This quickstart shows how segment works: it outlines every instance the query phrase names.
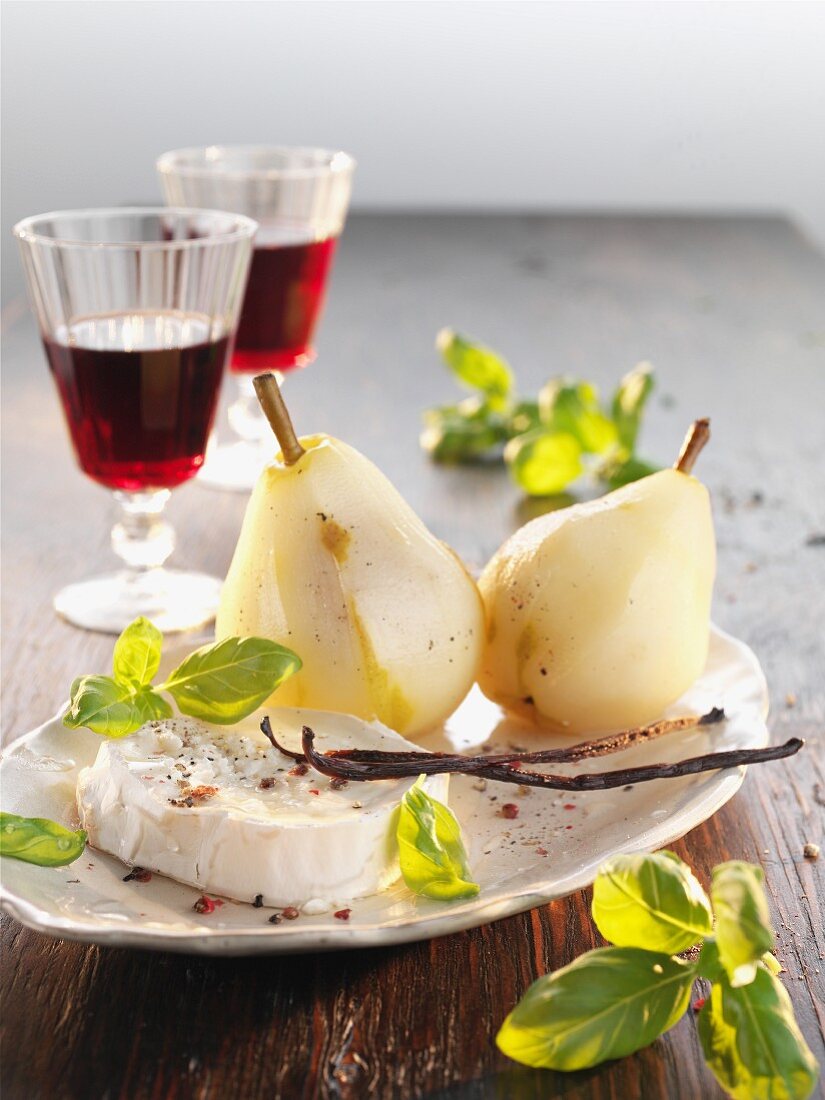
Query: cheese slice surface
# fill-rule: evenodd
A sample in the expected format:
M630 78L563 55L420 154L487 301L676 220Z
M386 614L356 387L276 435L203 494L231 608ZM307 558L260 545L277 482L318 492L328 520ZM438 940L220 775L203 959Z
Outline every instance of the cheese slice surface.
M102 741L95 763L81 772L77 790L78 812L91 844L131 865L158 872L207 892L249 902L261 895L266 906L333 905L386 890L400 875L394 829L394 812L415 779L339 783L275 750L258 728L260 714L231 727L221 727L184 717L150 723L123 739ZM351 747L397 751L417 748L386 727L346 715L292 708L272 708L267 711L278 742L299 752L302 725L313 728L317 751ZM424 788L434 797L446 803L449 776L427 777Z

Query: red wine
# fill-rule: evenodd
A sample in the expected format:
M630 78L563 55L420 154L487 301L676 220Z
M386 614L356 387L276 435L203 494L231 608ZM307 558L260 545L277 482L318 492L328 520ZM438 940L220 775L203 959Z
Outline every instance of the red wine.
M229 343L227 336L211 341L208 317L174 312L136 313L95 316L81 319L53 338L44 338L46 354L60 394L73 446L81 469L94 480L115 490L138 491L154 488L171 488L192 477L203 463L207 440L212 426Z
M334 237L319 241L299 241L271 230L259 230L251 262L248 283L231 362L232 371L287 370L305 365L314 359L313 334L321 309L327 279L337 241Z

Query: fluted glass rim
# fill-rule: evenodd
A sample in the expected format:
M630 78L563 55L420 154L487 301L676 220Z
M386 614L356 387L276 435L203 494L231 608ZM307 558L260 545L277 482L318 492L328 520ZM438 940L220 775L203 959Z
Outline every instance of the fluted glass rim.
M260 223L245 215L223 210L159 205L155 206L132 206L100 207L56 210L26 217L14 225L12 232L19 242L62 249L76 249L90 252L105 250L134 250L171 251L203 248L240 242L254 238ZM37 225L60 218L101 219L136 216L156 216L159 220L177 217L197 219L201 223L206 219L215 218L231 224L232 228L194 239L94 241L62 236L56 237L37 231Z
M174 174L191 178L237 180L267 180L271 181L311 179L352 174L357 165L355 159L343 150L312 146L232 143L184 147L165 152L156 159L156 169L161 174ZM224 152L233 153L313 154L321 158L318 164L297 167L233 169L221 168L217 158ZM200 156L201 163L186 163L187 157L195 161ZM209 154L213 154L213 159L209 161Z

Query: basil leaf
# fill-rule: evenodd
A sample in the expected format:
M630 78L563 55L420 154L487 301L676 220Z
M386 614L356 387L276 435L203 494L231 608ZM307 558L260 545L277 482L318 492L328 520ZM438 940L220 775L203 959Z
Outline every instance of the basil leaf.
M641 363L622 379L612 399L612 416L618 432L619 441L630 454L634 450L645 406L654 386L653 367L648 363Z
M462 383L485 394L493 407L501 408L513 387L513 376L509 365L491 349L473 343L450 329L446 328L437 333L436 346L448 366Z
M711 936L703 942L698 962L698 976L712 982L720 981L726 973L720 959L718 946ZM764 966L774 976L781 974L783 969L776 957L770 952L765 952L762 956L758 965Z
M578 440L584 452L602 454L614 447L618 439L617 425L601 411L599 405L597 389L592 385L584 382L578 383L566 377L549 381L539 393L539 408L541 419L549 430L568 433Z
M658 472L660 467L634 456L627 458L623 457L624 451L610 459L599 470L598 475L607 485L611 491Z
M538 401L525 399L516 402L509 412L507 427L507 434L508 438L523 434L540 426L541 420Z
M698 1032L706 1062L721 1085L737 1100L803 1100L813 1092L818 1076L817 1064L796 1024L790 999L780 982L760 965L753 981L745 987L733 987L725 977L712 986L710 997L698 1015Z
M481 457L508 439L508 429L502 416L490 409L486 402L473 398L456 406L446 406L429 410L424 414L425 428L420 437L420 445L435 461L444 462L471 461Z
M671 852L666 851L653 854L618 855L601 867L593 888L592 917L604 939L619 946L636 947L672 954L686 950L712 933L712 914L708 897L687 865Z
M762 870L757 866L739 861L732 861L715 866L712 876L711 898L715 915L715 936L721 962L734 987L745 985L754 979L758 962L764 953L774 948L774 938L765 893L762 885L764 878Z
M425 424L437 426L442 423L453 421L486 423L491 413L490 407L482 395L473 395L456 404L451 404L433 407L424 411L423 418Z
M505 448L504 456L513 478L519 486L529 494L535 496L545 496L561 492L582 474L581 447L576 437L566 433L549 432L539 428L511 440Z
M216 724L233 724L250 714L260 705L290 676L301 668L301 660L294 652L269 640L255 637L230 637L219 642L202 647L188 656L159 689L169 691L182 714L204 719Z
M10 857L29 863L47 867L63 866L74 862L84 851L87 835L84 830L72 831L54 821L43 818L27 818L3 811L0 815L0 856Z
M704 940L697 963L697 972L698 976L712 982L719 980L725 973L720 960L718 946L712 937Z
M625 1056L650 1044L679 1020L688 1006L695 969L692 963L663 954L627 947L611 947L590 951L565 967L536 981L504 1022L495 1041L504 1054L526 1065L568 1071L591 1067L609 1059Z
M159 667L163 640L161 632L146 617L139 617L126 627L115 643L113 658L113 676L117 682L139 688L150 684Z
M74 680L69 708L63 717L63 724L70 728L86 727L99 734L110 737L119 738L135 731L151 719L168 718L172 713L169 703L149 688L143 688L136 692L129 684L118 683L109 677L100 675L90 675Z
M470 871L458 821L448 807L434 799L423 790L419 780L405 795L399 809L396 833L398 842L401 871L406 884L415 894L446 901L472 897L478 894L479 886L470 880Z

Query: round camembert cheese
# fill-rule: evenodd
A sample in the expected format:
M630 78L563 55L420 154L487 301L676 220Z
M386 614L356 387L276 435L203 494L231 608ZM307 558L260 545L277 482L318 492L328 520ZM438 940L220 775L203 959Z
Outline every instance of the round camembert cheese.
M94 764L80 773L77 795L81 824L93 846L116 856L128 864L155 871L209 892L249 902L260 895L267 906L300 906L313 899L335 903L376 893L391 885L400 875L394 831L394 811L415 779L340 783L276 751L257 727L258 718L251 718L229 729L186 718L150 722L124 739L103 741ZM309 725L316 734L316 750L353 747L394 751L417 748L382 725L339 714L282 707L268 711L273 731L280 744L299 751L302 725ZM448 776L434 776L424 782L431 796L446 802Z

